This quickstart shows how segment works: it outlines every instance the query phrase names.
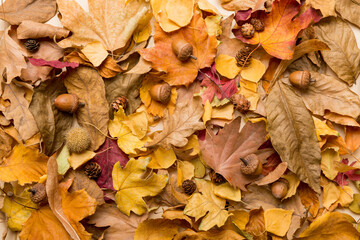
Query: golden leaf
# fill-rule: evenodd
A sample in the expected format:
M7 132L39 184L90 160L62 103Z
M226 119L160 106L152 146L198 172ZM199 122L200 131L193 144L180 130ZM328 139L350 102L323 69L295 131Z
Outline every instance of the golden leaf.
M278 208L274 208L272 209L268 209L264 212L265 226L267 231L279 236L284 237L287 232L289 229L293 212L292 210L286 210Z
M178 232L179 225L175 222L170 220L164 219L148 219L139 224L139 225L135 232L135 235L134 240L146 240L150 239L163 240L172 240L173 238Z

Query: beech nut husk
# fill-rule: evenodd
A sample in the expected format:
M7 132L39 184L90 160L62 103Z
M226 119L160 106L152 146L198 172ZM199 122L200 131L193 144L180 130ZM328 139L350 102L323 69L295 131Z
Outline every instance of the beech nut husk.
M79 99L77 95L73 94L60 94L55 100L54 104L56 108L60 111L65 112L72 113L76 112L79 106L83 106L84 104L79 102Z
M161 104L166 104L170 101L171 95L171 86L167 83L160 83L155 85L150 88L150 97L156 101L163 103Z
M278 181L274 182L271 186L271 190L274 197L278 199L281 199L285 197L288 191L289 186L289 182L285 179L281 178Z
M289 79L290 83L295 87L302 90L306 90L309 86L311 82L314 82L311 80L311 76L309 71L295 71L290 74Z
M172 43L172 49L177 58L181 61L186 61L190 58L193 58L195 61L197 58L191 54L193 54L193 46L189 43L186 41L182 39L175 39Z
M240 158L241 162L240 163L240 170L243 174L248 175L260 175L262 171L262 164L261 162L255 154L250 154L243 158Z

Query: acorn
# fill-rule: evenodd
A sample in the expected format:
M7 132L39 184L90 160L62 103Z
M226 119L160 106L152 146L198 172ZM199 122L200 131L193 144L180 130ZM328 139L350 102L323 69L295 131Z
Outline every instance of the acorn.
M86 104L79 102L78 96L74 94L62 94L56 97L54 104L55 106L59 111L66 112L73 114L72 113L76 112L79 106L83 106Z
M73 153L80 153L85 151L89 148L91 144L91 140L90 135L86 129L81 127L75 127L71 129L70 129L66 135L66 145L69 151Z
M253 37L255 33L255 29L253 25L249 23L246 23L241 26L241 32L243 36L244 37L249 39Z
M150 95L152 99L155 99L153 100L163 103L161 104L166 104L170 101L171 95L171 86L167 83L163 82L165 83L160 83L155 85L151 87L150 91Z
M289 80L292 85L297 88L302 90L306 90L309 86L311 82L315 82L315 81L311 79L311 77L310 72L305 70L306 71L296 71L291 73L289 77Z
M240 163L240 170L243 174L248 175L252 175L257 176L255 175L260 175L262 171L262 164L258 157L254 154L250 154L243 158L240 158L241 162Z
M287 193L289 188L289 183L286 179L280 178L280 179L272 184L271 187L272 194L275 198L280 199L281 199L286 196Z
M30 198L32 202L36 203L37 204L43 204L47 202L47 197L45 184L43 183L37 183L29 189L28 190L31 194Z
M197 58L191 54L193 54L193 47L191 44L186 41L182 39L174 39L176 40L172 41L172 49L176 56L180 61L186 61L190 58L197 60Z

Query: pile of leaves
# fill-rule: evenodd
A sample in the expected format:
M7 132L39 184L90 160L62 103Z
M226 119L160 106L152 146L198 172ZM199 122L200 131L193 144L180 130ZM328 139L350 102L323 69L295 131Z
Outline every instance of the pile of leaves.
M360 2L351 0L220 0L221 6L233 14L225 18L206 0L88 0L89 11L85 11L75 0L6 0L0 8L0 18L10 24L0 35L0 208L9 229L19 232L20 239L135 239L188 240L247 239L359 239L360 224L352 216L360 213L360 161L354 154L360 145L360 97L350 89L360 74L360 52L350 25L360 27ZM57 13L63 28L46 24Z

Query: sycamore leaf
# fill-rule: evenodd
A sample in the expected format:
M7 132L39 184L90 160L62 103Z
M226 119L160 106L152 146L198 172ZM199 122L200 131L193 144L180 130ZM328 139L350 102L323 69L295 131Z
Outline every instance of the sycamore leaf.
M147 218L147 215L141 216L141 217L131 213L130 217L129 217L119 211L119 210L116 206L108 204L103 204L97 208L95 214L91 216L88 223L93 224L97 227L104 227L111 226L104 231L104 239L113 239L132 240L134 239L135 231L138 225Z
M265 226L267 231L272 233L278 236L284 237L286 233L289 229L291 223L291 219L293 212L293 210L286 210L278 208L274 208L272 209L268 209L264 212Z
M25 190L17 196L15 195L11 197L6 196L4 200L3 206L1 209L2 212L6 213L7 217L7 223L9 228L13 231L21 231L22 228L24 223L28 220L31 215L32 212L37 208L37 204L33 203L30 198L30 193L26 190ZM31 208L24 207L27 206Z
M175 221L173 221L165 219L147 219L139 224L137 228L135 233L134 240L146 240L150 239L165 240L172 240L174 236L178 233L179 224Z
M204 141L199 141L200 147L205 163L211 167L217 173L221 174L232 185L238 187L243 190L246 190L245 185L257 179L243 174L240 172L240 157L245 157L250 154L255 153L258 148L266 141L266 130L264 120L256 123L247 122L239 134L241 118L237 118L218 132L218 135L213 135L208 130Z
M26 99L27 91L26 87L19 86L13 83L4 85L4 91L1 97L5 100L8 100L12 103L2 112L8 121L12 119L15 127L18 131L20 135L20 139L24 141L29 139L35 135L39 131L35 120L29 109L30 102Z
M85 103L85 106L78 109L76 114L78 122L85 128L88 130L91 137L91 143L92 150L98 149L103 143L106 137L103 133L107 133L109 116L108 113L108 104L105 95L105 89L103 80L96 70L89 67L80 67L68 74L65 80L65 85L69 93L75 94L79 97L79 101Z
M267 129L271 138L271 142L283 161L288 162L288 168L298 176L300 180L309 184L316 192L320 192L320 159L321 161L320 148L317 139L313 119L299 96L294 93L290 88L282 83L277 82L270 93L265 104L268 124Z
M88 233L83 226L79 221L86 217L95 213L96 208L97 204L96 200L89 195L84 189L70 193L68 191L72 183L71 178L65 182L59 183L59 190L61 198L62 208L64 213L71 225L75 230L81 239L86 239L90 240L92 235Z
M214 185L212 182L200 179L195 179L197 187L201 193L195 193L189 198L188 203L184 209L184 213L189 216L195 217L195 221L199 220L201 217L205 217L201 221L199 228L199 230L206 231L215 226L215 225L219 227L223 226L230 214L225 210L225 206L226 202L225 200L216 196L213 191Z
M272 7L272 11L268 14L263 11L259 13L259 17L264 23L266 29L262 32L256 32L253 38L249 39L243 37L241 33L240 29L235 29L234 34L237 38L248 44L260 44L266 52L275 57L282 59L292 59L298 33L303 29L305 29L310 23L319 21L321 18L314 9L310 8L304 12L299 14L300 8L300 4L295 0L275 0ZM244 21L240 20L236 22L241 26ZM295 17L298 13L300 16Z
M97 180L97 184L102 188L116 190L113 188L112 171L113 167L116 162L120 162L120 166L124 167L129 160L128 156L119 148L115 140L107 138L102 146L98 150L96 155L94 159L100 166L102 171L100 175Z
M164 119L164 126L163 130L159 133L155 134L153 141L147 143L144 147L149 147L153 146L158 145L166 149L171 145L178 147L184 147L188 142L187 137L191 136L195 131L205 129L204 123L198 120L202 117L204 111L199 97L195 97L189 104L185 102L177 104L174 114L170 116L167 112Z
M56 0L8 0L0 6L0 19L4 20L12 25L18 25L25 20L31 20L35 22L46 22L52 18L56 13L57 8L56 5Z
M129 216L131 210L138 215L144 214L147 210L147 206L142 197L149 196L154 196L160 193L165 186L166 186L168 181L168 177L164 175L155 174L155 173L145 179L141 178L144 173L149 162L149 159L141 159L137 160L133 159L130 159L124 168L121 168L119 163L117 162L114 166L112 174L113 180L113 185L117 192L115 196L115 201L120 211Z
M33 211L29 219L25 223L21 232L19 236L20 240L30 239L45 240L49 239L58 240L70 240L72 239L65 229L61 223L56 217L48 206L44 206L37 210Z
M352 224L349 220L348 215L338 212L328 212L323 215L319 217L313 222L311 223L309 227L302 232L297 239L306 240L316 239L319 240L337 239L346 240L356 240L360 237L360 233L354 228Z
M187 86L194 81L198 73L198 70L206 67L210 67L215 56L217 43L215 36L209 36L205 29L206 29L205 23L200 13L195 13L189 25L172 33L167 33L162 30L158 23L155 23L155 36L154 34L155 47L147 49L142 49L140 52L141 56L146 60L152 62L152 68L158 71L162 71L167 73L163 79L171 85L183 85ZM198 60L190 59L185 62L180 61L176 56L172 49L172 41L177 39L183 39L190 43L193 47L193 54ZM193 30L197 28L197 32Z
M58 43L62 48L71 47L81 47L93 42L100 42L108 51L114 51L125 46L135 30L139 22L149 11L149 4L143 0L139 1L135 0L127 1L123 0L117 1L108 1L104 0L100 1L91 0L88 2L89 6L89 13L85 12L75 0L58 0L57 3L62 16L61 21L62 25L71 31L72 35Z
M215 59L216 70L223 76L229 78L229 79L233 79L237 76L241 69L241 67L237 66L237 62L235 58L234 57L223 54L219 54Z
M38 149L30 148L20 144L14 147L10 155L6 158L5 158L0 166L0 180L5 182L16 181L21 185L28 183L35 182L39 181L40 177L46 174L46 166L48 158L45 154L40 153Z
M258 83L264 74L266 70L266 68L264 64L259 60L252 58L249 65L241 71L241 77L251 82Z
M324 60L327 64L337 75L341 79L351 86L356 80L360 73L360 50L357 46L356 38L349 24L339 18L329 17L320 22L316 27L314 27L317 37L328 45L331 49L331 51L321 51Z

